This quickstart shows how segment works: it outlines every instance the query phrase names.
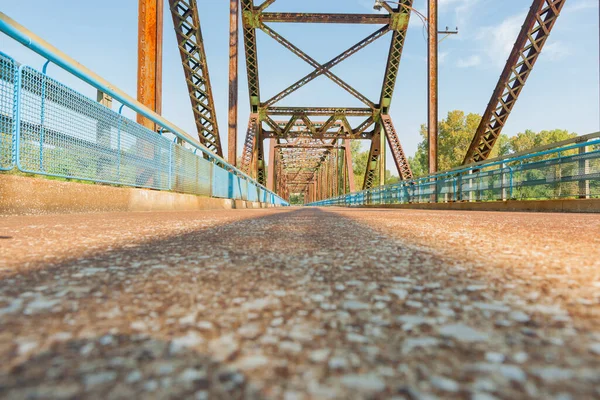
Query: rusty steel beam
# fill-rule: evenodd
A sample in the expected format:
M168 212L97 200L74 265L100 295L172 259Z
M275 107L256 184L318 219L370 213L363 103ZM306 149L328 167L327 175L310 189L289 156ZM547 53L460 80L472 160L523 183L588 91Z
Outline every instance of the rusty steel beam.
M258 113L260 105L260 92L257 49L256 40L256 27L254 16L255 9L253 4L253 0L241 0L242 12L243 29L245 49L247 77L251 113Z
M295 115L320 116L328 116L333 114L337 114L349 116L373 116L373 110L369 108L363 108L349 107L345 108L325 107L267 107L266 112L270 115L276 116Z
M382 115L381 117L383 129L384 129L395 163L398 172L401 180L408 180L413 178L413 174L406 156L401 145L391 119L390 115Z
M228 131L228 161L232 166L237 166L237 139L238 85L238 58L239 46L238 39L239 35L238 31L239 21L239 0L230 0L230 26L229 49L229 88Z
M375 104L360 92L344 81L328 69L326 68L286 39L271 28L261 23L260 25L260 29L290 51L316 69L323 70L323 74L329 78L335 83L359 100L372 109L375 109Z
M276 167L275 163L278 158L278 150L276 149L277 141L276 139L270 139L269 152L268 174L267 179L267 184L266 186L268 190L274 191Z
M162 0L139 0L138 5L138 58L137 81L137 100L160 115L162 106L162 59L163 15L163 4ZM156 125L146 118L137 113L137 122L156 132Z
M196 0L169 0L169 3L185 77L200 142L219 156L223 156L216 116L216 108L214 102L207 63Z
M351 150L351 144L350 140L344 140L345 150L345 155L347 174L349 186L349 192L355 192L355 182L353 166L353 162Z
M260 17L262 22L285 23L322 23L345 24L380 24L384 25L390 23L390 19L389 15L371 14L354 14L332 13L262 13Z
M310 82L343 61L383 36L389 31L389 25L386 25L359 42L349 48L323 65L321 69L316 69L285 89L262 104L263 107L269 107L276 103Z
M277 0L264 0L262 4L256 7L259 11L262 11L267 8L275 2Z
M393 31L384 77L379 103L381 113L388 114L391 103L399 70L399 67L411 14L409 7L412 7L413 0L402 0L403 7L399 6L395 13L390 15L394 23L390 27Z
M367 161L367 165L364 178L363 185L363 190L372 188L374 184L377 173L377 164L380 156L381 146L381 128L379 122L375 128L373 137L371 141L371 144Z
M438 0L428 0L428 168L429 174L435 174L438 170L438 21Z
M566 0L534 0L493 93L462 164L467 164L487 160L521 92L564 5Z
M242 161L241 169L246 173L252 177L256 179L257 172L253 168L253 162L254 150L256 145L255 143L257 139L257 132L258 132L260 123L258 114L252 113L249 118L248 126L243 149L242 158L241 163Z

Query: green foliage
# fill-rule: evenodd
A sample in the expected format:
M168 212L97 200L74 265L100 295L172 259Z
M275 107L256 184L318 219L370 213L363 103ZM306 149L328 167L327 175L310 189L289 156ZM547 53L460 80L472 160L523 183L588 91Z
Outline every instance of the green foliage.
M292 205L303 205L304 203L304 193L301 193L297 194L291 194L290 197L289 203Z
M368 163L369 151L361 151L360 141L355 140L351 142L351 149L356 190L362 190L364 178ZM399 177L394 175L388 170L386 170L385 184L390 184L399 182ZM375 177L374 186L379 185L379 177Z
M514 153L529 150L533 148L554 143L576 137L577 133L570 133L565 130L556 129L550 131L544 130L537 133L531 130L527 130L514 136L509 139L509 143L510 151Z
M368 161L368 151L361 151L361 142L357 140L353 140L351 143L351 149L353 169L354 174L355 186L356 190L362 189L363 183Z
M448 112L446 119L442 119L439 123L438 144L438 171L444 171L461 165L468 148L479 124L481 120L481 116L473 113L466 114L462 111L458 110ZM420 133L422 140L418 145L417 150L414 156L409 158L409 162L416 177L428 175L428 156L427 133L427 125L421 125ZM491 157L507 154L509 150L508 145L508 138L502 134L499 138L493 151Z

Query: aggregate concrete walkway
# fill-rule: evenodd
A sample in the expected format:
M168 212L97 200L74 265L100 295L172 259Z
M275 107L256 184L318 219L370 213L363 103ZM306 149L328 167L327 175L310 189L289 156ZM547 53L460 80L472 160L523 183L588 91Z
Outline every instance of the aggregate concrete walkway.
M0 217L0 398L151 398L255 398L259 399L354 398L436 399L468 398L477 400L533 398L562 400L600 398L600 215L296 208L292 209Z

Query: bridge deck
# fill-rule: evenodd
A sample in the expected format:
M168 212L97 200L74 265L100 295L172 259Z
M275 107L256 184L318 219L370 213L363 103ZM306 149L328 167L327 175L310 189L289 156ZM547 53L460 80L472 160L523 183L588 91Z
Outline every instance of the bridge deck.
M593 398L600 395L600 215L310 208L203 212L129 213L2 217L0 228L0 398L20 398L42 396L117 398L155 397L286 398L418 398L427 393L443 398L548 398L569 393L574 398Z

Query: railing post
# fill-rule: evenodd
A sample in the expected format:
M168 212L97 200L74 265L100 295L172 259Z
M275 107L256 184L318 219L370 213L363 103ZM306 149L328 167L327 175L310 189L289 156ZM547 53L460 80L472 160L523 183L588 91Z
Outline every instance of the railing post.
M170 141L169 142L169 163L168 180L168 184L169 190L173 190L172 182L173 182L172 176L173 174L173 149L174 143Z
M506 163L502 163L501 166L501 181L500 179L501 187L501 200L506 202L507 198L506 181L505 171L506 167Z
M581 157L578 164L578 173L580 176L578 187L579 186L578 194L580 199L586 199L590 198L590 189L589 180L585 179L581 179L581 176L585 176L589 170L589 160L585 159L585 155L587 151L587 147L585 146L580 147L578 152Z
M509 195L509 199L513 199L513 171L512 167L509 166L509 178L510 184Z
M122 114L122 110L124 106L124 104L122 104L119 109L119 121L117 133L117 179L119 182L120 178L121 154L121 129L123 118Z
M17 68L15 68L15 79L14 102L13 116L14 120L14 126L13 161L16 168L20 170L20 135L21 131L20 126L21 104L21 80L23 64Z
M44 172L44 168L43 164L44 158L44 153L43 149L45 137L45 130L44 126L45 118L45 99L46 93L47 77L46 73L47 71L47 67L50 61L48 59L43 66L42 71L42 78L41 101L40 129L40 136L39 159L39 165L40 171Z
M470 176L468 180L469 181L468 186L469 190L468 201L471 202L473 201L473 181L472 174L473 176L473 171L471 168L468 173L469 177Z

